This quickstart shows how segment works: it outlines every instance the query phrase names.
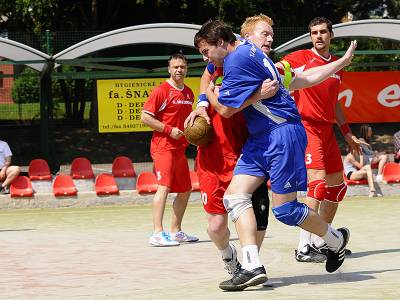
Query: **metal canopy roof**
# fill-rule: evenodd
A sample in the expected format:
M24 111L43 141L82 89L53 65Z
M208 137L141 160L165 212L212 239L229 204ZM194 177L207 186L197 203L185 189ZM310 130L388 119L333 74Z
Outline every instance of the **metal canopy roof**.
M184 46L193 47L193 40L194 36L201 27L200 25L176 23L154 23L156 24L139 25L120 29L101 34L78 43L68 48L53 56L56 59L72 59L83 56L83 55L108 48L131 44L159 43L183 45Z
M366 20L355 21L333 25L333 31L335 37L367 37L382 38L400 41L400 20L392 19L370 19ZM307 33L283 44L274 49L276 53L285 52L302 45L309 44L310 42L310 38L309 33Z

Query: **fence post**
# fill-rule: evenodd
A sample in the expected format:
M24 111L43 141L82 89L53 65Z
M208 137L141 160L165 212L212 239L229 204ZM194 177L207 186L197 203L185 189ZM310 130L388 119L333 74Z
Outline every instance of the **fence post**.
M52 82L51 75L54 65L54 61L50 60L46 62L46 63L40 75L40 114L41 124L40 122L41 130L41 148L42 154L46 159L49 163L52 173L55 173L59 168L55 155L54 135L53 120L53 110L52 87Z

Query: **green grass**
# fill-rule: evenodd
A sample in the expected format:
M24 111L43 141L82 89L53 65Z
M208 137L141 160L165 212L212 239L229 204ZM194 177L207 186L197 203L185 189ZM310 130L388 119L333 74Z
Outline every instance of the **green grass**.
M40 103L27 103L23 104L0 104L0 120L31 120L40 119ZM55 104L55 108L53 112L54 116L54 119L61 119L65 118L65 107L63 103ZM86 102L84 117L84 119L89 119L89 115L91 103L90 102Z

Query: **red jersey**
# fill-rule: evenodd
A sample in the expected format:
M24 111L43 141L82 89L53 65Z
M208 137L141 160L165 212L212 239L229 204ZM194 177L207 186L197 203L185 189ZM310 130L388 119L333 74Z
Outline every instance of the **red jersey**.
M300 114L303 120L318 122L335 123L335 107L337 103L339 90L343 72L339 71L321 83L312 87L295 91L293 94ZM296 51L286 56L282 60L288 61L295 73L299 73L311 68L327 64L338 59L332 55L327 59L321 56L314 50L311 49L309 50L302 50Z
M154 89L153 90L143 107L143 111L150 114L163 123L178 128L183 131L184 121L191 112L194 99L194 95L191 89L185 85L181 91L166 81ZM162 132L154 131L153 134L150 148L152 153L154 152L184 148L188 146L187 140L183 137L177 140Z
M248 133L245 120L242 113L238 112L229 118L225 118L218 114L215 110L210 107L208 111L211 121L213 127L215 132L215 136L210 143L204 146L200 146L199 149L201 151L206 147L208 152L212 155L216 157L227 157L237 159L241 152L243 146L248 136Z

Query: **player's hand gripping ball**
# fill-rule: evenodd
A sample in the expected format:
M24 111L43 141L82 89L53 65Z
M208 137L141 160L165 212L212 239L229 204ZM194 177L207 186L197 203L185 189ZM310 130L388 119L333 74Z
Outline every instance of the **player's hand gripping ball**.
M206 145L206 144L210 142L214 135L214 133L213 129L211 125L207 123L206 119L200 116L197 116L194 121L192 126L187 126L184 130L184 135L188 142L196 146Z

